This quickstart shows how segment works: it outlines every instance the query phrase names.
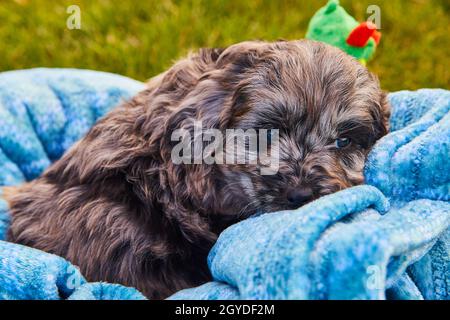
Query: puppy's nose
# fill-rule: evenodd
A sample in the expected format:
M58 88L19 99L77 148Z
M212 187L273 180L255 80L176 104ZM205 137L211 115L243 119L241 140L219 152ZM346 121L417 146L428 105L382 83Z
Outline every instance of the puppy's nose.
M300 206L312 199L313 193L312 189L309 187L296 187L298 188L293 188L287 191L287 200L293 205Z

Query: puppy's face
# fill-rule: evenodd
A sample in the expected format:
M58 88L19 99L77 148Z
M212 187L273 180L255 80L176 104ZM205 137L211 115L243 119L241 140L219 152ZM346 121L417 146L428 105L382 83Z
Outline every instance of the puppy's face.
M378 80L356 61L339 50L322 44L302 41L303 42L283 42L260 50L257 58L237 61L236 66L245 66L240 75L230 111L233 115L229 124L229 128L252 129L279 129L279 156L278 171L272 175L262 175L260 165L223 165L217 166L225 178L226 189L238 202L242 202L240 215L244 216L257 212L266 212L297 208L310 201L322 196L363 182L363 168L367 154L378 139L387 133L387 125L389 110L385 95L380 89Z

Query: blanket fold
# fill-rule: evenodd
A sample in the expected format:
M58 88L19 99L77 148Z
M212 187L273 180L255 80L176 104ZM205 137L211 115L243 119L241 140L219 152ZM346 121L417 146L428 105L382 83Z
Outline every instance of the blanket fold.
M425 89L414 92L402 91L390 94L392 108L391 133L380 140L370 154L365 169L366 184L323 197L299 209L260 215L233 225L222 233L207 259L214 281L176 293L169 299L448 299L450 284L449 264L450 242L450 91ZM0 299L145 299L137 290L116 284L89 283L74 265L60 257L27 247L4 241L9 222L7 203L1 199L1 186L20 184L39 176L46 167L61 156L72 144L83 136L95 122L122 99L126 99L145 87L142 83L116 75L93 71L69 69L34 69L0 73Z
M450 192L450 92L443 90L420 90L416 92L403 91L390 94L392 109L391 126L392 132L378 142L369 156L365 171L366 183L376 187L362 186L351 188L320 199L297 210L267 214L244 221L225 230L209 255L209 265L215 281L194 289L182 290L169 299L424 299L448 299L450 284L449 258ZM374 208L386 210L389 199L391 209L383 215L372 209L367 209L369 203L379 205Z

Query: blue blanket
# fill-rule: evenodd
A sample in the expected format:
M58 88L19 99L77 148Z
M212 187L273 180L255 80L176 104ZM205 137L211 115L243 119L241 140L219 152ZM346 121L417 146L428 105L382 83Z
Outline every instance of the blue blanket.
M208 257L208 261L214 281L198 287L177 292L172 299L448 299L450 284L449 268L450 240L450 92L443 90L420 90L416 92L404 91L390 94L393 110L391 121L392 133L379 141L369 157L365 172L367 185L355 187L322 198L297 210L260 215L237 224L224 231ZM37 69L0 73L0 185L18 184L36 177L74 142L84 135L97 119L123 99L132 95L143 88L143 84L120 76L90 71ZM20 245L0 241L0 299L144 299L135 289L107 283L87 283L76 267L62 258ZM0 199L0 239L4 236L8 223L7 204Z

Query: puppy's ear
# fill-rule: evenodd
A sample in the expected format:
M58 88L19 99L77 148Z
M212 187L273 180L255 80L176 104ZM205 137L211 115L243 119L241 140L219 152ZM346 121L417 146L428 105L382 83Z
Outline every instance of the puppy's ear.
M232 127L238 122L240 118L250 110L249 104L247 102L247 94L246 90L252 86L251 80L245 71L254 69L258 63L263 60L268 51L266 42L250 41L233 45L224 50L216 62L216 68L224 70L223 76L225 81L221 82L226 83L228 92L230 93L230 99L223 106L220 117L221 121L221 128L228 128Z
M180 60L173 65L170 69L165 72L150 79L147 83L148 89L152 91L158 91L158 93L173 93L177 99L183 98L186 94L190 92L204 74L216 68L216 63L224 49L220 48L203 48L195 53L190 53L187 57Z
M212 243L216 238L215 232L211 232L206 213L213 212L213 208L220 201L216 198L218 193L215 187L214 167L205 163L203 157L204 149L196 150L198 143L203 146L202 134L204 129L214 128L218 122L218 113L223 95L220 90L218 91L213 82L206 81L195 87L186 99L181 102L178 108L170 113L162 123L164 132L161 140L160 153L163 160L166 191L163 200L165 207L166 215L177 221L177 227L183 234L184 239L193 242L201 239L203 244Z
M248 41L233 45L223 50L216 62L217 68L222 68L230 64L232 64L238 68L244 69L250 67L254 64L256 60L260 58L263 51L262 49L268 45L264 42L252 41Z

